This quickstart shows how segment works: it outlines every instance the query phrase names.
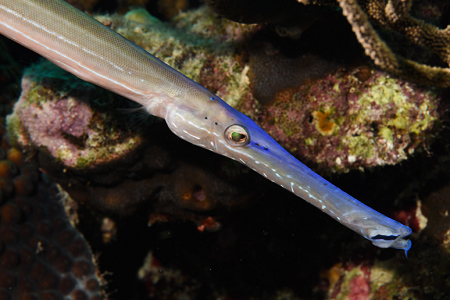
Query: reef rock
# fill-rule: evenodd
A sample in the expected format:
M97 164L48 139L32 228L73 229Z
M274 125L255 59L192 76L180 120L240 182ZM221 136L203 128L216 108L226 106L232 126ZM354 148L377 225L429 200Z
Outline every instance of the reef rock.
M25 156L17 149L8 149L8 156L1 159L0 164L0 299L82 299L99 300L104 298L101 285L104 281L100 277L90 248L84 238L71 223L58 190L54 184L46 182L45 177L34 163L25 162Z
M154 205L149 223L168 220L174 217L195 221L201 229L215 230L221 226L207 216L195 216L195 211L201 212L243 206L250 193L243 191L244 184L235 184L249 171L239 165L223 157L209 153L202 157L200 166L194 164L196 157L189 158L187 154L193 146L174 136L163 122L157 121L152 124L141 122L141 126L132 128L134 115L116 110L132 103L76 78L55 66L45 61L26 70L22 83L22 95L14 107L14 112L8 118L8 131L12 142L25 149L28 154L37 157L42 167L50 178L61 185L77 202L86 204L105 212L123 215L128 215L142 205ZM140 109L132 108L133 112Z

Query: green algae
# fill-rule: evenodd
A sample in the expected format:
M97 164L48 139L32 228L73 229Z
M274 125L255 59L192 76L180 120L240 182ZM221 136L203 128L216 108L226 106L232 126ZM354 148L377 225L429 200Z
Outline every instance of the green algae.
M19 145L18 140L20 138L21 134L21 124L20 119L17 114L11 114L6 117L8 139L11 145L11 146L16 147Z
M392 143L394 139L393 137L394 135L393 129L392 131L389 127L383 126L379 129L379 136L380 136L387 141Z
M126 20L135 22L148 25L161 25L162 23L159 19L153 16L145 9L141 8L131 10L124 15L124 19Z
M430 99L436 96L429 92L423 98L423 102L419 106L405 95L404 90L406 88L400 86L398 80L386 76L377 78L371 87L369 92L361 95L357 102L365 109L359 111L363 118L367 118L371 112L371 108L374 104L379 105L385 114L390 114L390 118L385 119L380 127L379 136L389 141L393 140L394 131L405 131L409 133L419 134L431 127L431 126L437 118L427 113L430 109L434 109L434 106ZM411 118L417 114L421 118Z
M349 155L355 157L360 156L365 159L367 159L371 157L375 154L375 148L374 150L373 140L366 136L366 135L363 135L359 136L351 136L347 137L347 143ZM348 159L352 160L351 158Z
M357 103L362 107L351 117L354 124L360 124L363 126L372 122L376 122L378 129L376 134L381 140L377 140L367 133L353 135L349 135L342 141L342 145L348 146L349 160L353 160L357 158L368 159L377 155L383 159L385 157L381 153L377 154L378 143L385 143L386 151L392 149L398 152L397 157L400 159L406 159L406 154L403 150L403 146L397 146L395 150L395 144L398 140L397 136L402 136L414 134L417 136L422 135L433 126L437 120L437 116L433 116L428 112L435 109L435 104L436 94L427 91L422 98L412 102L410 97L406 93L414 95L414 91L406 84L401 85L398 79L392 78L388 76L378 76L369 87L368 91L364 93L358 93ZM374 119L374 111L378 111L376 116Z

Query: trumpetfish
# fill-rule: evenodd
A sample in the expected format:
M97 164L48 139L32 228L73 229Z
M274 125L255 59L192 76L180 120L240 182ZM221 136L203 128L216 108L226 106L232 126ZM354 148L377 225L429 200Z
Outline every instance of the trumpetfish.
M121 95L142 105L146 112L164 119L171 131L181 138L191 143L235 160L243 164L310 203L336 220L372 242L377 247L403 249L406 255L412 244L410 240L404 238L413 232L410 228L376 211L355 199L315 173L290 154L248 117L231 107L221 99L199 84L167 65L136 45L81 11L61 0L0 0L0 33L34 51L60 67L82 79Z

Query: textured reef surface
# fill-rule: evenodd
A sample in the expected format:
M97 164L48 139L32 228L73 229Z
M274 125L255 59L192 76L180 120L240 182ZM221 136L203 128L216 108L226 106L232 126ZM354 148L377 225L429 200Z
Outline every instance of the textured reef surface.
M25 156L17 148L11 148L4 140L1 150L0 175L0 299L87 299L96 300L103 299L100 283L103 282L99 275L90 247L81 233L76 230L72 222L76 220L70 213L71 207L69 198L62 195L54 183L49 183L45 175L40 172L37 165L25 160ZM2 128L3 135L7 132Z
M344 172L354 168L363 168L400 162L417 149L427 149L437 129L438 109L441 91L431 86L425 87L397 78L393 78L387 73L375 69L366 62L340 62L313 52L300 41L289 45L258 25L239 24L223 19L218 19L207 7L176 15L170 24L159 21L143 10L130 11L123 18L118 16L100 16L96 18L102 22L215 93L229 104L250 116L282 145L297 157L317 165L324 172ZM291 47L299 47L294 57L284 51L293 51ZM319 32L325 35L330 32Z
M359 1L261 1L256 9L251 1L207 1L222 17L192 1L118 1L114 8L100 1L73 1L76 6L91 11L111 9L111 15L94 15L100 21L217 94L234 107L246 113L293 155L328 177L337 186L377 210L413 228L412 247L406 259L400 250L377 248L300 199L239 164L189 144L173 135L162 120L144 115L132 102L82 81L7 40L0 40L3 55L0 61L0 117L5 126L0 153L0 299L375 299L445 299L450 293L450 155L448 121L449 92L444 77L439 81L419 76L429 63L445 70L446 57L437 45L417 45L401 27L421 19L439 29L450 23L450 6L440 1L401 2ZM409 75L380 64L355 35L361 28L349 23L349 9L363 11L386 44L376 53L402 61L403 57L420 65ZM444 30L430 32L448 48ZM420 23L416 33L428 26ZM241 4L250 3L250 12ZM371 42L374 35L362 37ZM401 20L394 26L395 15Z

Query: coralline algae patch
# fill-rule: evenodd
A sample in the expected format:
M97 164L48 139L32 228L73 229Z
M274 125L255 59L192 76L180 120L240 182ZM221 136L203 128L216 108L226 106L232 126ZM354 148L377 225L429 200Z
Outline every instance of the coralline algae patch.
M14 107L14 111L7 119L9 135L13 143L25 148L45 147L53 157L62 162L66 167L83 168L117 159L139 146L142 140L138 131L133 134L116 126L119 122L113 122L117 117L117 107L127 107L127 101L121 106L120 98L111 94L107 96L104 91L92 85L79 80L47 61L44 61L26 70L22 83L22 93L19 100ZM101 103L94 100L100 98L104 101Z
M365 262L360 264L350 263L338 263L326 271L322 272L322 276L328 284L329 288L327 292L327 299L343 300L346 299L350 300L371 299L375 300L388 299L404 299L415 296L409 291L409 287L401 280L401 276L397 275L396 267L394 260L382 261L375 260L374 262Z
M357 70L353 72L339 71L296 88L286 89L276 95L273 103L265 106L259 121L260 125L284 147L296 156L307 158L324 170L331 169L342 173L353 168L364 168L377 165L394 164L405 159L419 147L426 148L432 136L431 132L438 118L437 108L439 100L437 92L399 79L393 78L380 71L369 71L370 75L362 83L358 78Z

